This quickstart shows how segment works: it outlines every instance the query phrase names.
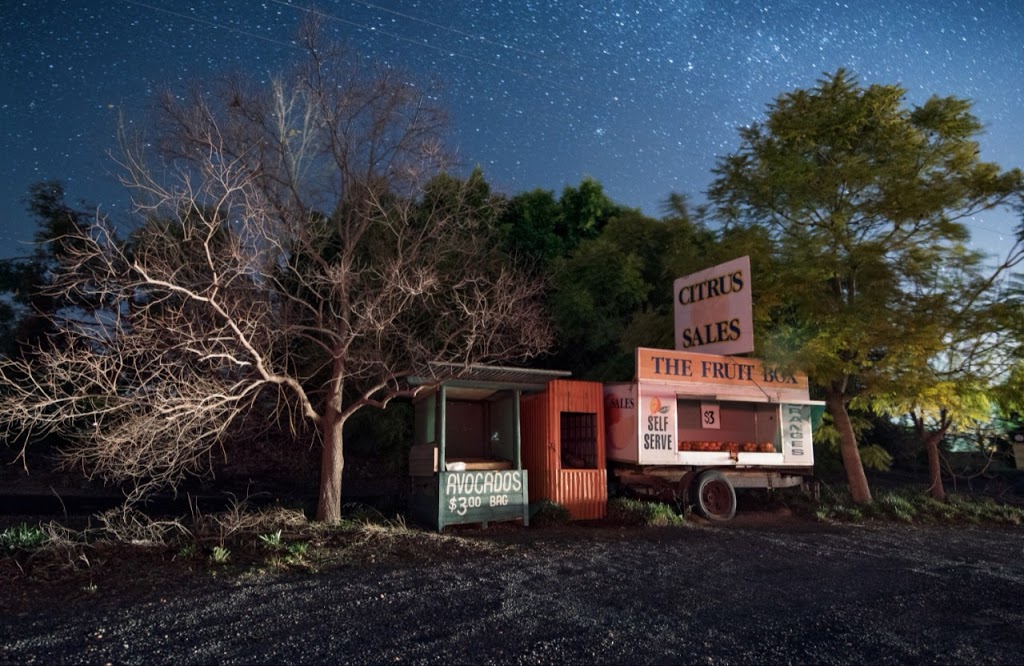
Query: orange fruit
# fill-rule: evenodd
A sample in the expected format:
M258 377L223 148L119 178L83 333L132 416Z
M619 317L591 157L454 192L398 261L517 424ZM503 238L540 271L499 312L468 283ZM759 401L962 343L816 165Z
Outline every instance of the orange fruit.
M651 414L655 414L659 412L661 408L661 403L659 397L655 397L651 399L650 408Z

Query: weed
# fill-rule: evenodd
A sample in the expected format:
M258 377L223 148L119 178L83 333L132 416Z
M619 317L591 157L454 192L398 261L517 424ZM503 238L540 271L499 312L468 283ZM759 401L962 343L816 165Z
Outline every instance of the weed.
M862 508L857 506L849 506L843 508L843 515L852 522L861 522L864 518L864 512Z
M303 562L309 546L309 542L295 542L287 544L286 549L288 554L285 559L286 564L297 564Z
M198 551L197 547L194 543L190 543L184 545L179 548L178 552L178 556L187 559L191 559L195 557Z
M81 588L83 591L89 594L94 594L97 592L98 588L95 582L90 581L89 583Z
M347 513L335 526L345 531L361 531L369 528L402 531L407 531L408 527L404 517L400 515L389 518L375 508L360 504L346 504L343 508Z
M269 509L253 510L247 499L239 500L235 498L227 510L210 514L201 514L197 502L190 503L195 534L201 541L214 541L221 545L240 536L248 536L261 533L284 526L291 527L300 527L308 524L304 515L301 511L278 507Z
M23 522L21 525L5 529L0 535L0 548L10 553L19 550L35 550L45 545L49 540L45 531L39 526L31 527Z
M210 558L214 563L221 564L226 563L230 556L230 550L221 546L213 546Z
M657 527L668 526L675 526L685 524L685 519L674 511L670 506L660 502L640 500L620 497L610 500L608 506L608 517L613 520L621 521L628 524Z
M879 495L877 502L881 510L885 513L894 517L903 522L912 522L919 511L909 498L893 492L887 492Z
M915 488L878 493L875 503L855 506L845 490L834 491L829 489L828 497L823 499L815 511L816 518L823 521L895 520L907 523L923 523L927 524L958 523L980 524L987 523L1024 524L1024 508L1000 503L989 497L978 498L951 493L945 501L937 500L927 493Z
M536 511L531 517L531 525L541 527L568 524L571 520L571 515L568 509L564 506L560 504L549 500L545 500L539 504Z
M282 529L279 529L275 532L259 535L259 539L269 548L275 549L281 546Z

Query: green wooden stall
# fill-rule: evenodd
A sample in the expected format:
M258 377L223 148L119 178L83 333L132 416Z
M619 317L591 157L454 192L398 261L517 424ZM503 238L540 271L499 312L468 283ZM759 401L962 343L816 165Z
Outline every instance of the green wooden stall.
M416 521L441 531L448 525L518 520L529 523L528 473L522 466L521 446L520 399L523 394L543 391L551 380L568 376L568 372L477 365L469 366L436 365L434 377L412 377L409 384L422 387L414 401L415 437L409 458L411 484L409 513Z

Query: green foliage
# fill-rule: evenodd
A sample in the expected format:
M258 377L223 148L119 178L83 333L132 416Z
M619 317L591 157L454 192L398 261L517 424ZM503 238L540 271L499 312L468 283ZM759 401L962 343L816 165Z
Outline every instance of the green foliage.
M632 525L654 527L661 527L678 526L686 524L686 520L667 504L655 501L647 501L623 497L617 497L608 501L608 519L614 521Z
M823 416L821 425L814 432L813 442L815 450L815 465L818 470L824 472L833 472L841 469L842 463L840 452L840 439L831 415L826 412ZM864 468L880 471L890 471L893 461L892 456L886 448L878 444L868 444L858 448ZM849 414L851 425L858 441L868 436L874 424L869 413L857 410Z
M780 95L769 108L767 119L740 130L741 148L719 161L708 197L725 224L766 230L774 242L773 278L761 287L775 292L757 300L758 321L770 325L758 334L761 355L785 367L804 370L822 390L834 416L845 421L846 404L855 396L865 400L890 391L906 368L922 368L947 349L956 304L965 302L962 282L946 282L943 272L956 265L970 278L982 257L965 249L970 234L961 220L981 210L1007 204L1024 189L1024 178L1018 169L1001 172L997 165L980 161L975 139L982 127L965 100L933 97L920 107L905 108L903 88L893 85L862 86L843 69L807 88ZM846 470L860 502L870 498L862 468ZM844 428L844 449L856 447L855 438Z
M307 553L309 546L309 542L298 541L287 544L286 550L290 558L297 560L303 559Z
M530 522L531 526L538 527L558 526L568 524L571 520L571 515L568 509L563 505L549 500L545 500L536 508L536 512L531 515Z
M386 472L398 476L407 474L408 451L413 439L413 409L409 401L389 403L386 409L364 409L357 412L346 422L344 433L350 453L383 459L387 468Z
M0 292L7 294L10 298L0 303L0 353L11 355L23 352L28 346L45 342L56 331L47 318L70 304L85 305L46 291L54 279L55 273L74 248L71 237L76 230L87 227L92 217L84 203L77 209L66 204L64 184L57 180L47 180L30 184L25 201L26 208L37 224L31 253L27 256L0 261Z
M198 546L194 543L186 543L179 548L177 553L180 558L187 559L192 559L198 554Z
M884 448L877 444L871 444L859 447L859 451L862 463L865 468L878 471L890 471L893 459L890 453Z
M907 497L891 492L879 494L877 501L877 505L879 509L893 516L898 520L905 522L912 522L917 512L917 508Z
M0 550L10 553L20 550L34 550L43 547L49 541L46 533L38 526L31 526L24 523L20 525L4 529L0 534Z
M1024 507L1000 503L988 497L972 497L952 495L945 502L934 499L926 492L916 488L880 492L872 505L855 505L847 491L830 491L815 510L815 515L821 521L832 522L892 521L917 524L1003 524L1018 525L1024 522Z
M517 195L510 200L497 221L497 228L502 247L508 254L532 267L536 274L545 273L556 259L566 257L585 240L596 238L608 221L628 210L609 199L598 181L588 177L583 179L578 187L566 187L557 201L553 192L538 189Z
M212 547L210 558L211 561L218 564L223 564L227 562L231 554L230 550L220 545Z
M635 211L624 210L607 221L599 235L583 241L566 256L553 262L554 289L549 302L556 326L558 346L553 365L570 370L578 377L597 380L625 380L633 376L633 352L637 346L673 348L673 316L672 281L680 275L702 269L732 256L723 256L744 246L756 234L737 234L733 245L719 244L718 237L690 215L684 198L675 195L670 202L670 215L662 220L647 217Z
M279 548L281 544L282 529L278 529L277 531L271 533L261 534L259 536L260 541L267 547L273 549Z

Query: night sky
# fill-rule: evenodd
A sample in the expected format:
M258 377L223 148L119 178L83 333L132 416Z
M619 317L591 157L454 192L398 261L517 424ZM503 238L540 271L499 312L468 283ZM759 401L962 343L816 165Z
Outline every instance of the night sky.
M763 118L766 105L783 91L812 86L822 74L846 66L864 83L899 83L908 89L908 102L921 103L933 93L971 98L987 129L982 141L982 157L1008 167L1024 165L1024 0L763 0L686 0L547 2L532 0L322 0L314 6L327 15L326 26L361 53L443 81L459 157L467 169L479 164L496 190L511 194L539 187L556 191L589 175L599 180L614 200L656 216L673 190L702 202L716 158L738 147L737 127ZM239 67L267 76L301 53L290 42L308 4L252 0L2 0L0 14L0 258L25 253L33 230L22 201L29 183L54 177L66 182L70 201L86 199L117 218L127 214L127 195L116 183L112 158L118 117L143 125L147 103L160 88ZM1019 219L1011 214L989 215L969 222L979 245L995 249Z

